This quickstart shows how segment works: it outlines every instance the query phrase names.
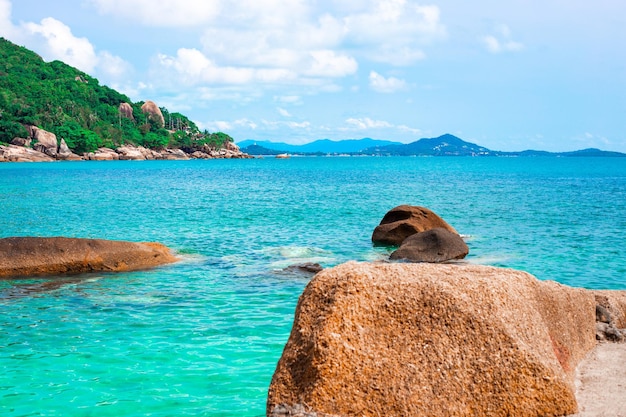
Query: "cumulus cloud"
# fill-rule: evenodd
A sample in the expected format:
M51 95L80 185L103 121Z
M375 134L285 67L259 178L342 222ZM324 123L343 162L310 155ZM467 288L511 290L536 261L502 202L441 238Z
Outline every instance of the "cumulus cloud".
M406 89L407 85L405 81L394 77L390 77L386 78L374 71L371 71L369 75L369 83L371 88L375 91L383 93L391 93L402 90Z
M288 111L284 109L279 107L277 110L281 116L282 115L284 117L292 117L292 116Z
M187 0L183 1L175 0L161 0L157 1L149 0L89 0L99 13L111 15L129 19L135 22L138 21L147 26L178 27L185 27L199 25L208 22L217 15L220 9L220 2L211 0Z
M488 51L495 54L505 52L514 52L522 50L525 46L521 43L511 39L511 31L507 25L500 25L496 27L494 35L483 36L481 39Z
M362 130L376 128L390 128L394 127L392 124L386 121L378 120L374 120L370 118L367 117L363 118L349 118L345 121L350 127L355 129Z
M41 20L39 24L31 22L24 24L24 28L32 35L40 35L45 41L46 56L54 59L58 59L68 64L87 72L93 72L97 61L95 49L87 38L74 36L68 26L53 18L49 17Z
M12 6L10 0L0 0L0 36L8 38L12 37L14 29L11 20L11 14Z

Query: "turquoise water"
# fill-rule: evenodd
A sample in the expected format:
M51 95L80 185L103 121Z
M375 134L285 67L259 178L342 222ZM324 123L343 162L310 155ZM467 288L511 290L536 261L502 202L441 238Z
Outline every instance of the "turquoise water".
M48 280L0 281L0 416L264 416L266 393L274 368L289 334L294 308L308 278L283 271L286 266L310 260L329 267L347 260L377 260L389 253L383 248L372 248L370 234L387 210L404 203L430 207L468 238L470 262L523 269L541 278L581 287L626 289L626 258L622 255L626 218L626 158L366 158L295 158L291 159L85 162L74 163L0 164L0 236L65 236L163 242L184 256L183 262L149 271L118 274L97 274Z

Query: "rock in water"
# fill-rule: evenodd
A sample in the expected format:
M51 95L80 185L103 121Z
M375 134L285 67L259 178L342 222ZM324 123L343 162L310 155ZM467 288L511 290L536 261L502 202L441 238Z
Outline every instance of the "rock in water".
M138 243L134 242L68 238L58 237L45 238L35 237L13 237L0 239L0 278L5 278L29 276L39 276L102 271L126 271L144 269L178 261L166 246L156 243Z
M424 232L414 234L405 239L402 243L399 249L395 251L391 254L390 259L395 260L405 260L413 262L430 262L435 263L458 259L462 259L469 253L469 248L459 235L442 228L435 228Z
M372 236L372 241L375 243L393 245L399 245L409 236L435 228L443 228L453 233L458 234L456 230L435 213L426 208L417 206L402 205L394 208L385 214L379 225L375 229Z
M316 274L299 299L292 331L274 375L268 393L267 412L270 416L275 409L290 409L305 404L307 411L342 416L560 416L574 413L578 410L574 392L574 372L578 363L595 345L595 298L590 291L572 288L548 281L540 281L527 273L485 266L438 264L382 264L350 262Z

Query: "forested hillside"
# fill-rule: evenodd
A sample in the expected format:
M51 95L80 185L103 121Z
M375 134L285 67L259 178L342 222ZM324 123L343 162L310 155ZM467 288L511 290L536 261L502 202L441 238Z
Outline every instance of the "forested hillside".
M143 102L133 103L127 96L99 83L95 78L59 61L45 62L38 54L0 38L0 143L9 143L14 137L26 137L27 132L23 125L33 125L54 133L65 140L70 149L79 154L92 151L99 147L116 147L126 143L156 149L165 147L178 148L192 148L208 144L220 149L226 141L233 141L228 135L221 133L200 132L197 126L185 116L179 113L172 113L161 107L162 118L142 111ZM119 111L121 103L127 103L126 112Z

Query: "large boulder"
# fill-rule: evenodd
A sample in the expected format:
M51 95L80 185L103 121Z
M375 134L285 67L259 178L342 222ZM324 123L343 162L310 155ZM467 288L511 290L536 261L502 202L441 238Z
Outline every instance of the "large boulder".
M0 145L0 162L47 162L54 161L54 159L44 153L26 147L13 145L4 146Z
M151 268L160 265L178 261L168 248L158 243L138 243L134 242L54 237L49 238L33 237L13 237L0 239L0 278L6 278L30 276L39 276L100 271L126 271Z
M119 110L120 116L134 121L133 110L132 106L128 103L124 102L119 105Z
M119 160L145 160L147 159L142 150L132 145L124 145L117 148L116 151L119 155Z
M141 107L142 113L147 114L149 119L157 123L162 127L165 125L164 117L160 109L155 102L148 100Z
M575 367L595 345L595 300L592 291L567 287L550 281L540 281L524 272L477 265L356 263L350 262L321 272L312 279L299 299L291 334L279 361L268 392L267 415L279 415L290 410L302 409L318 415L355 416L562 416L577 412L574 384Z
M435 228L443 228L453 233L458 234L454 228L432 211L424 207L406 205L402 205L394 208L385 214L379 225L375 229L372 236L372 241L379 244L400 245L408 236Z
M95 152L91 152L87 154L83 157L88 160L101 161L106 161L119 160L120 158L119 154L110 148L106 148L102 147L103 148L98 148Z
M399 248L390 255L390 259L395 260L404 260L412 262L430 262L434 263L443 262L451 260L463 259L469 253L469 249L467 245L459 235L442 228L435 228L426 231L414 234L405 239Z
M59 147L57 155L57 159L62 160L67 160L74 161L81 160L82 158L71 151L67 145L64 139L62 137Z
M42 129L36 127L32 127L33 137L35 141L33 148L38 151L44 153L53 158L56 158L58 149L58 145L57 138L55 134Z

